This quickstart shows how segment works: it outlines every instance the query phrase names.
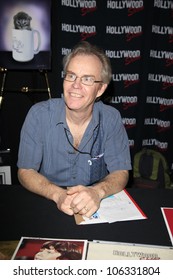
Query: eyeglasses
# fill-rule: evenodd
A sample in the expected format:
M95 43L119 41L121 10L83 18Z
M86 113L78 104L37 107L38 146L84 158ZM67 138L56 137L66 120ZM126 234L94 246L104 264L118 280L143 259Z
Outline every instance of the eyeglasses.
M69 81L67 82L72 82L76 81L77 78L79 78L81 83L88 86L92 86L95 83L102 83L102 81L96 81L94 76L87 75L81 76L83 77L79 77L75 74L70 72L66 72L68 73L64 73L64 80Z

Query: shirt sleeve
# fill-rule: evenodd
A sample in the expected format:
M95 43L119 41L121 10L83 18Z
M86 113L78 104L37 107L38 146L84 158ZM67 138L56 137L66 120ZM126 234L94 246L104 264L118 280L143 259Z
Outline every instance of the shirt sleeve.
M19 149L18 156L18 160L17 164L18 168L22 168L39 170L42 159L42 151L41 130L41 124L40 111L38 106L33 106L28 113L25 120L21 130Z
M112 113L111 117L107 123L106 124L107 133L105 141L105 150L104 154L106 165L107 163L107 168L109 172L112 172L116 170L132 170L129 143L127 133L124 126L122 122L122 119L120 114L117 110L113 110Z

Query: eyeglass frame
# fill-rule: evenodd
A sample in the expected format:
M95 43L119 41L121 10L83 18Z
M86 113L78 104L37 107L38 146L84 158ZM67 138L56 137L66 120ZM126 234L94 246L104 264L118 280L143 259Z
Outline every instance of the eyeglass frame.
M71 82L75 82L77 78L79 78L81 83L84 85L89 86L93 86L95 82L96 83L103 83L103 81L95 80L94 81L95 77L92 75L84 75L80 77L78 76L74 73L70 71L67 71L63 73L63 77L65 81ZM93 78L93 83L91 85L87 84L82 81L82 77L83 79L84 77L88 77ZM66 80L66 75L69 74L74 75L74 77L75 77L73 81L71 81L67 79Z

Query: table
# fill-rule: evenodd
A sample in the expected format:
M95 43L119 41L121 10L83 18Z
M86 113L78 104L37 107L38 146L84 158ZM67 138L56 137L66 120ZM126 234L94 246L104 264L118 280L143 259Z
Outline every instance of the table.
M37 195L28 191L21 186L11 185L0 185L0 207L1 219L0 240L19 240L21 236L32 237L57 238L70 239L86 239L90 241L95 240L101 240L121 242L158 245L167 246L172 246L164 220L161 211L160 207L173 207L173 191L166 189L142 189L128 188L127 190L143 211L147 215L148 219L144 220L139 220L118 222L110 224L106 223L102 224L84 225L76 225L75 221L73 216L69 216L59 211L54 202Z

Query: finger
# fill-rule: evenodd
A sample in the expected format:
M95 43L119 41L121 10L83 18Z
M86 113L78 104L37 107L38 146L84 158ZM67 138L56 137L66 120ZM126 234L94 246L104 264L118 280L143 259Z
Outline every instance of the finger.
M96 211L94 210L98 208L92 206L89 204L88 204L82 208L78 213L84 216L89 217Z
M69 209L67 209L63 211L64 213L70 216L73 216L74 214L73 210Z
M61 197L61 201L60 199L57 204L57 208L61 211L69 215L73 215L74 213L73 209L71 207L71 203L75 195L67 196L68 195Z
M99 206L97 205L93 205L91 203L87 204L83 209L83 213L84 211L85 213L81 214L89 218L95 213L96 213L99 208Z
M77 213L81 215L86 215L86 214L89 210L86 206L85 207L81 207L83 208L79 211ZM75 209L76 209L76 208L75 207Z
M66 214L71 216L74 215L74 212L72 208L68 207L62 207L60 210L58 207L58 209Z
M90 218L96 211L97 210L89 209L84 215L88 218Z
M80 213L78 214L84 214L84 211L82 211L83 207L83 205L82 207L79 203L79 205L73 206L71 206L71 209L73 209L74 214Z
M83 187L81 186L74 186L72 187L68 187L67 190L67 194L71 194L70 195L81 191L82 188L83 190Z

